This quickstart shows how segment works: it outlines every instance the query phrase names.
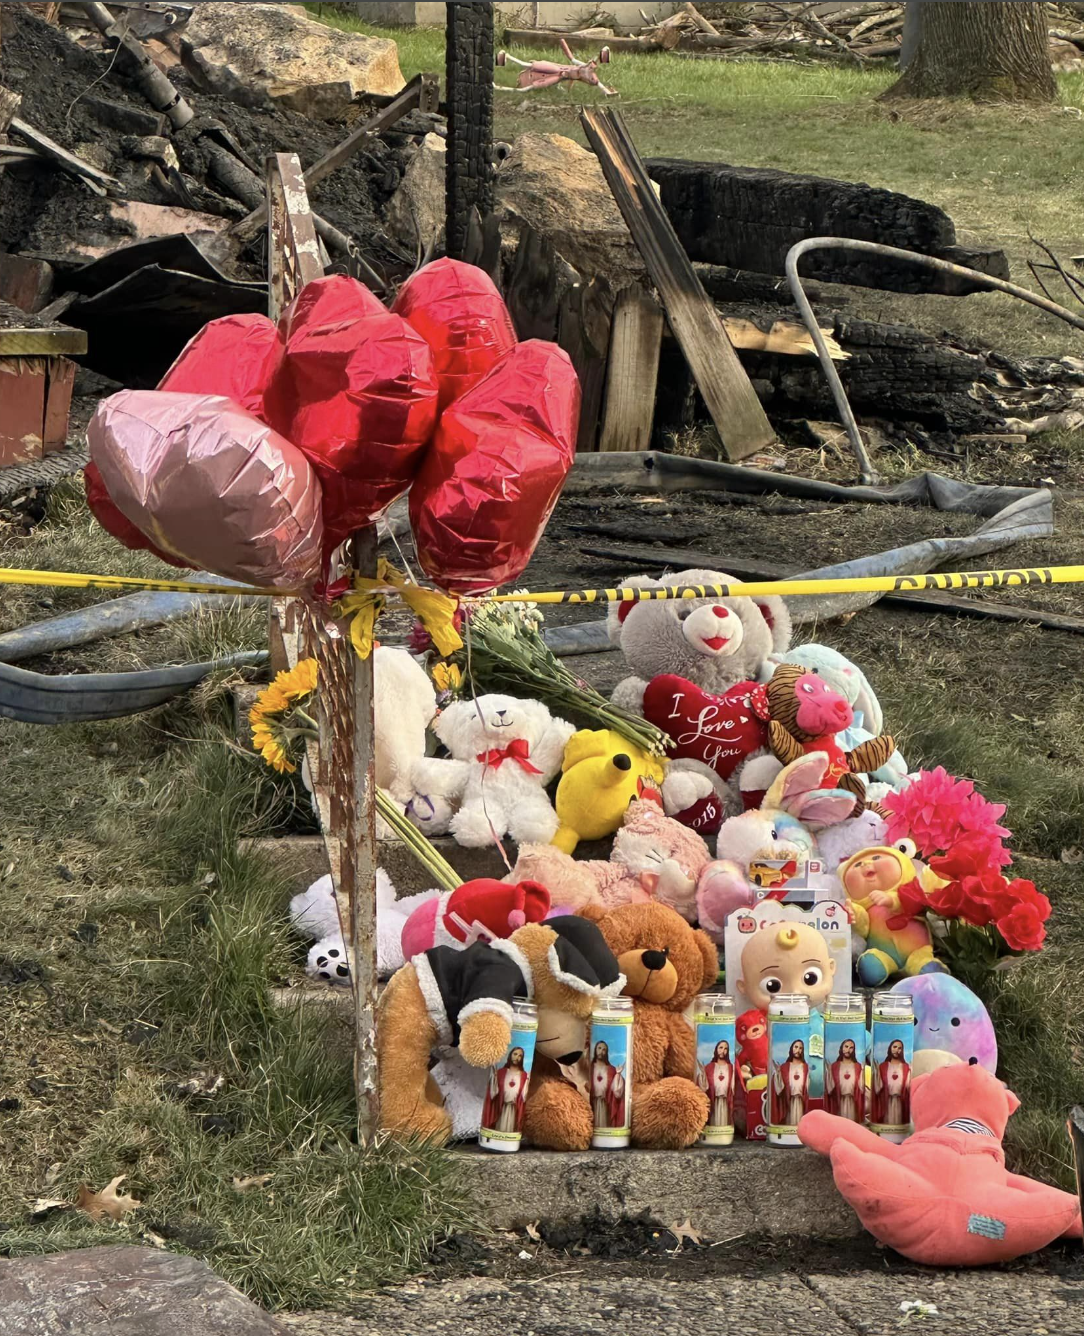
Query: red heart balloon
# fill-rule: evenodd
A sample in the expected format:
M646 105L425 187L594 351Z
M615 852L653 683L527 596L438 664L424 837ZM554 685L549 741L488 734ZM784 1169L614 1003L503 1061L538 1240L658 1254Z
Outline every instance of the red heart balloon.
M183 569L194 569L186 561L157 547L150 539L117 508L110 497L97 466L89 461L84 470L84 485L88 507L101 526L113 537L130 550L147 550L169 564Z
M410 493L410 519L422 568L441 587L456 592L481 592L515 579L525 569L548 520L574 458L580 403L579 381L568 355L552 343L534 340L516 345L487 375L443 413L435 438Z
M329 276L306 284L279 322L286 352L273 373L264 399L268 422L308 457L323 483L325 543L330 550L357 528L370 523L410 485L437 418L438 388L429 344L399 315L389 312L367 288L348 276Z
M420 269L403 284L391 309L404 318L428 343L434 355L434 366L439 386L441 411L477 383L516 343L515 329L503 298L490 277L482 269L451 258L442 258Z
M705 763L724 780L729 779L747 756L768 746L768 725L752 709L751 694L758 684L752 681L739 682L720 694L709 693L694 683L675 674L663 674L652 679L645 690L643 708L645 718L670 736L673 744L668 753L673 757L694 759Z
M247 411L264 420L264 391L284 351L275 322L260 314L240 314L223 317L209 322L187 344L159 384L158 390L185 393L220 395L231 399Z

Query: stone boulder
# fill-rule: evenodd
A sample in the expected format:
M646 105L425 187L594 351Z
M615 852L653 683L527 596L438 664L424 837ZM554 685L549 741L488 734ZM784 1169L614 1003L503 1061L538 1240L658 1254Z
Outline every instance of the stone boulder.
M335 30L295 11L292 5L212 2L196 4L180 38L183 63L200 86L249 106L283 105L318 119L339 116L359 93L395 94L404 87L395 41Z
M497 175L497 198L507 213L523 221L552 244L555 250L585 278L603 276L620 288L642 275L645 266L607 185L596 156L565 136L530 132L518 137Z
M445 224L445 192L446 142L440 135L429 132L408 165L398 189L389 202L385 218L385 225L389 234L412 251L419 246L423 252L439 235Z
M61 1333L109 1336L285 1336L285 1328L195 1258L169 1252L131 1246L95 1248L0 1263L0 1336L57 1336Z

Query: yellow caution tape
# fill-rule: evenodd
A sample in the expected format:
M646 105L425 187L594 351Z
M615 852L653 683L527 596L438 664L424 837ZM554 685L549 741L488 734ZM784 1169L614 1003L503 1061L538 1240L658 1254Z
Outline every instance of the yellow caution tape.
M505 594L464 597L465 604L520 602L540 604L585 604L726 597L803 596L850 593L902 593L1084 583L1084 564L1038 568L827 579L794 579L638 588L621 587L572 591L521 591ZM0 568L0 584L212 594L230 596L299 597L299 590L92 574ZM421 613L423 594L441 601L424 607L425 620L439 624L451 636L457 636L450 624L451 596L392 576L393 567L384 580L360 581L354 595L348 594L345 601L360 595L359 604L376 597L400 597Z
M530 592L483 596L479 602L529 602L537 604L580 604L690 599L713 597L807 596L850 593L901 593L932 590L941 591L1021 586L1084 583L1084 565L1040 568L867 577L816 579L796 579L640 588L621 587L594 590Z
M253 587L179 580L152 579L148 578L6 568L0 568L0 584L132 591L133 590L242 596L282 597L297 596L300 591L293 589Z

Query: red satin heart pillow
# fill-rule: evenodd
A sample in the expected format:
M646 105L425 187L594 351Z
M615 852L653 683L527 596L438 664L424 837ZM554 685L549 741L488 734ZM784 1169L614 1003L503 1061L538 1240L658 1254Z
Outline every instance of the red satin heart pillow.
M757 684L751 681L741 682L716 695L677 675L663 674L652 679L645 690L643 708L645 718L671 737L673 744L668 753L673 757L696 759L706 764L725 781L731 777L744 759L768 745L768 725L753 712L751 694Z
M517 343L515 330L504 300L490 277L482 269L451 258L442 258L419 270L404 282L391 309L404 318L426 341L432 350L440 397L439 406L442 411L472 387Z
M348 276L329 276L306 284L279 321L286 352L272 374L264 399L267 421L309 459L323 483L325 542L330 550L356 529L370 523L409 486L436 424L439 389L428 344L401 316L388 311L368 289Z
M574 460L580 404L580 384L568 355L553 344L533 339L515 346L488 374L444 412L432 444L410 494L410 520L422 569L437 585L457 593L481 592L516 579L527 566Z

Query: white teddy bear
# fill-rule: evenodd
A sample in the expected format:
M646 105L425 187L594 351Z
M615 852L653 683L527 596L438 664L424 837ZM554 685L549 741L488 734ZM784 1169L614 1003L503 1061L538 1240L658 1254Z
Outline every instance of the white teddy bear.
M571 723L552 716L543 703L491 693L474 699L455 702L442 711L433 729L453 759L442 764L458 766L455 774L462 780L459 809L449 822L452 835L464 847L482 847L509 834L516 842L549 843L558 829L558 818L544 788L559 772L567 742L576 728Z

